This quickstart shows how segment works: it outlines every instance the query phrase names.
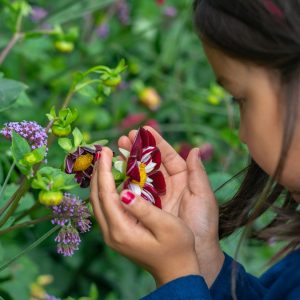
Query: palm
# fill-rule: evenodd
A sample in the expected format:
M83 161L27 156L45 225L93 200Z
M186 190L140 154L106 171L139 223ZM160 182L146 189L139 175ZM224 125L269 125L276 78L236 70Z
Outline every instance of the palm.
M217 230L216 223L217 225L218 210L215 201L206 201L214 197L211 191L207 178L204 178L204 183L198 182L192 183L201 191L195 194L191 189L189 174L187 164L167 142L151 128L147 128L154 135L162 155L162 162L161 169L164 175L166 181L167 189L166 195L162 196L162 205L164 210L172 214L172 215L180 217L190 228L193 231L196 238L204 235L207 231L211 231L215 234ZM128 137L122 137L119 141L119 146L129 150L133 141L135 136L135 132L131 132Z

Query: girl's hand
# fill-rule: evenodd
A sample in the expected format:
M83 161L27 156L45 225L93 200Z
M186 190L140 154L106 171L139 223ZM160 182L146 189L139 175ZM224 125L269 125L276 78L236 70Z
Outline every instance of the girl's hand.
M204 168L199 157L199 149L196 148L191 151L186 161L151 127L144 127L154 135L157 145L161 151L162 161L161 170L165 177L167 188L167 192L165 196L161 197L163 210L175 216L179 216L192 231L195 237L195 247L201 272L205 279L208 286L211 286L219 272L224 262L224 255L220 248L218 237L218 206L213 192L211 189L209 181ZM119 147L130 150L136 131L131 131L128 138L124 136L119 139Z
M142 198L136 196L130 191L123 191L120 196L118 195L111 170L112 162L112 151L107 148L103 148L100 159L97 163L92 177L91 188L91 199L94 212L103 234L105 242L112 248L131 259L142 266L150 272L155 279L158 286L179 277L192 274L200 274L197 258L195 251L195 241L193 233L184 223L181 219L154 206Z

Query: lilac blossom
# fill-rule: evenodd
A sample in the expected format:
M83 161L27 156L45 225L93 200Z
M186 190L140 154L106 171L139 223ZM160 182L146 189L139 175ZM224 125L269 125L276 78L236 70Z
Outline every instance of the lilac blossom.
M168 6L166 7L165 7L163 12L165 16L172 18L176 17L177 15L177 9L173 6Z
M48 13L44 8L36 6L34 6L32 7L31 16L31 20L34 22L38 22L45 18L48 14Z
M24 121L20 122L11 122L3 124L6 126L0 131L0 132L4 137L10 140L11 140L12 136L12 131L14 131L27 140L31 147L31 149L34 149L42 147L47 145L47 134L45 129L36 122L34 121Z
M98 36L102 39L106 38L109 34L109 27L108 23L102 23L101 25L96 28L96 32Z
M80 198L70 194L64 193L64 198L60 205L56 206L52 206L52 209L54 217L52 220L52 224L56 224L61 226L65 226L66 224L70 223L77 228L78 228L81 233L84 233L90 230L91 226L91 221L89 220L90 214L87 206Z
M51 222L54 224L60 225L62 227L55 240L58 244L57 245L57 252L66 256L72 256L75 250L78 250L81 240L78 232L85 233L91 229L90 213L86 204L77 196L65 193L64 198L60 205L52 206L52 211L54 216Z
M128 25L130 22L129 10L128 3L126 0L119 0L116 6L117 11L117 15L120 21L123 25Z

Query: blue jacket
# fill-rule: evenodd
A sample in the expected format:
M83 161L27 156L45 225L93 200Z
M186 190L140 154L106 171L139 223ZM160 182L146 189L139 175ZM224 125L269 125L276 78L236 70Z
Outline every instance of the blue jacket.
M300 300L300 249L292 252L272 267L259 278L257 278L246 272L242 265L234 262L232 258L225 254L225 260L221 270L215 281L209 290L202 276L193 275L187 276L176 279L162 286L141 300L225 300L233 299L231 295L231 282L232 266L235 264L237 268L236 285L236 294L238 300L257 300L261 299L268 300Z

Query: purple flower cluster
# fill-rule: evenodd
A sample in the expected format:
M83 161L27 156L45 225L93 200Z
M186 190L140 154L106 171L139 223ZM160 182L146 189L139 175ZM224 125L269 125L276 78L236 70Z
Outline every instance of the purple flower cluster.
M79 247L81 240L78 232L76 228L75 228L70 224L67 226L63 226L59 232L55 240L58 244L57 245L57 251L59 254L63 254L65 256L72 256L74 253L74 251L79 249Z
M105 39L109 34L109 27L108 23L103 23L97 27L96 30L97 35L102 39Z
M34 22L38 22L45 18L48 14L48 13L44 8L36 6L34 6L33 8L32 6L31 16L31 20Z
M39 148L47 145L47 134L45 129L36 122L34 121L23 121L21 122L11 122L3 124L6 126L0 131L0 132L5 138L10 139L11 139L12 135L12 131L14 131L27 140L33 150L34 149Z
M91 226L91 221L89 220L90 214L88 208L84 202L80 198L70 194L65 192L64 198L60 205L56 206L52 206L52 209L54 216L52 220L52 224L57 224L64 227L67 223L71 223L78 228L81 233L84 233L90 230Z
M61 226L62 228L59 233L55 239L57 243L57 252L66 256L72 256L75 250L78 250L79 245L81 241L78 231L78 229L80 233L85 233L91 229L91 221L89 220L90 214L87 205L79 198L74 195L69 194L65 192L64 198L60 205L56 206L52 206L53 215L52 224L56 224Z
M167 6L165 7L163 12L166 17L168 17L173 18L177 16L177 9L173 6Z
M128 5L127 0L119 0L116 7L117 11L117 14L118 18L123 25L128 25L130 22L129 9Z

